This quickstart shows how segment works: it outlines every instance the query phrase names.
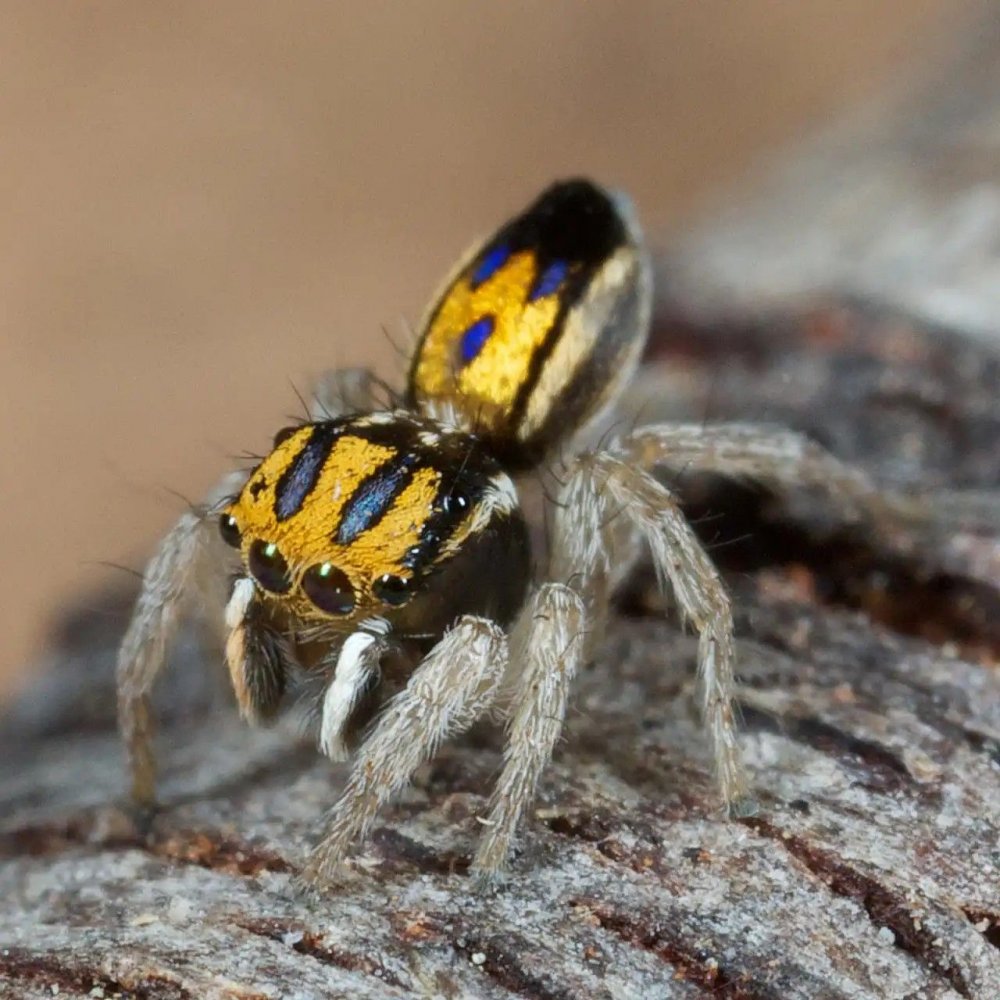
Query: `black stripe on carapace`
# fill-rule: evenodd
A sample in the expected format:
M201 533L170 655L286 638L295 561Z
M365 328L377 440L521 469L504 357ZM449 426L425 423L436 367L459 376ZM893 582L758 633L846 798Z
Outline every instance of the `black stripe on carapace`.
M278 521L284 521L298 513L307 498L315 488L333 445L344 429L340 421L314 424L309 437L290 465L280 477L275 487L275 515Z
M353 542L364 532L375 526L391 508L394 502L405 489L412 479L417 457L411 453L405 453L387 461L361 482L344 505L335 540L340 544L347 545Z
M489 481L482 473L482 468L471 468L466 464L461 464L456 468L442 469L442 480L430 514L423 526L418 542L408 550L401 562L418 574L432 567L439 557L442 550L455 532L483 497Z
M389 468L406 463L414 468L432 468L440 473L441 480L429 514L422 527L418 541L404 556L402 564L419 576L432 567L444 546L482 497L494 475L501 471L499 463L476 437L462 432L450 432L431 421L426 421L406 413L393 413L393 421L366 424L363 418L352 421L348 433L375 444L396 449L400 457L387 463ZM420 439L427 432L436 435L433 442Z

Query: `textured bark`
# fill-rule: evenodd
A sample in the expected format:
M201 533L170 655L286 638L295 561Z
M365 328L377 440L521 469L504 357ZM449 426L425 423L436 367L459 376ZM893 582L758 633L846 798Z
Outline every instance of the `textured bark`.
M302 900L291 889L322 809L334 799L346 773L319 759L287 719L269 732L244 729L226 705L217 667L187 632L160 693L164 807L146 836L116 806L125 784L113 723L112 660L130 595L106 594L103 615L82 614L66 624L46 674L5 719L0 804L0 994L164 997L463 997L990 998L1000 996L1000 548L995 499L1000 483L1000 157L999 17L993 15L974 50L922 101L864 128L842 128L786 161L757 198L693 234L662 260L664 297L647 372L636 391L646 417L772 420L808 432L888 486L945 492L941 522L883 533L844 528L816 497L773 498L712 481L682 483L722 566L737 600L744 742L761 809L753 818L726 822L716 811L704 739L692 714L693 642L665 619L663 603L642 577L628 593L593 666L582 676L563 745L548 773L506 892L476 896L465 874L498 755L498 739L485 730L448 747L382 820L331 896Z

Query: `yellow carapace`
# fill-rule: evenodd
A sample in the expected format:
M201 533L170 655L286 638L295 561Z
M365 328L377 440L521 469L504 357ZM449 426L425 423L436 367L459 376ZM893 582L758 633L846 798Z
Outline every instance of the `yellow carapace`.
M446 740L485 715L504 722L506 747L495 790L483 806L483 833L471 871L489 880L504 868L517 827L559 737L574 676L598 643L614 589L645 550L662 581L671 587L680 615L697 630L701 702L723 800L738 809L746 791L733 712L734 648L731 608L722 581L670 490L651 472L697 468L781 489L799 483L827 487L846 511L876 510L875 492L864 478L790 432L744 425L665 424L616 430L589 450L582 433L602 411L613 405L633 372L647 336L652 296L651 265L628 201L583 179L558 183L466 256L434 301L420 330L402 394L379 403L373 376L342 372L319 393L307 423L280 431L269 454L253 469L228 478L203 506L182 516L150 563L118 660L119 713L138 803L151 804L155 787L148 697L185 598L214 579L225 583L226 659L241 712L252 721L275 713L292 681L316 696L317 746L331 760L357 753L357 762L301 874L310 885L329 881L348 849L369 831L377 811ZM520 499L518 477L530 472L545 478L546 549L533 552Z

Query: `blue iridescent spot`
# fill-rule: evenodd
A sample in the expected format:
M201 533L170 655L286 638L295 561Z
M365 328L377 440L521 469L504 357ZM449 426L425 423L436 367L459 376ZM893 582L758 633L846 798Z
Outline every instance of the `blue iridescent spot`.
M482 258L472 276L472 286L477 286L488 280L503 266L510 256L510 248L503 244L494 247Z
M478 320L463 333L461 340L461 355L463 364L470 364L477 356L494 330L495 320L494 316L488 315Z
M537 283L531 293L528 301L534 301L549 295L557 291L567 275L568 269L568 263L562 260L558 260L550 264Z

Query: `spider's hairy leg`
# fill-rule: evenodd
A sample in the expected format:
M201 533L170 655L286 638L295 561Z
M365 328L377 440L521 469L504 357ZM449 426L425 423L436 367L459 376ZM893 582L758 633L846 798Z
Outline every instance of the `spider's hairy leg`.
M213 557L218 557L221 542L216 544L217 534L213 515L244 482L247 476L242 472L228 475L209 496L204 504L184 513L164 538L145 569L139 595L118 652L116 675L119 726L124 740L131 777L131 796L138 805L151 806L155 799L155 764L152 747L153 731L149 700L150 692L164 661L168 643L175 633L185 604L197 593L207 594L213 600L211 581L214 572Z
M356 367L330 370L323 373L313 384L308 402L308 416L310 421L317 422L351 414L366 412L376 407L383 409L386 401L378 402L379 391L385 392L385 386L370 369Z
M306 885L330 881L350 845L366 835L380 807L407 783L418 766L432 757L443 740L465 730L491 706L508 660L507 639L502 629L488 619L464 615L438 642L411 677L406 688L389 703L361 748L344 792L327 817L322 837L312 852L302 875Z
M288 676L295 660L288 639L268 621L252 580L241 576L235 582L225 615L228 632L225 653L231 680L241 717L248 722L255 724L274 715L284 693Z
M564 584L548 583L541 586L527 602L514 627L511 640L511 665L498 700L505 706L508 719L503 770L492 795L485 829L471 871L485 883L500 874L509 857L511 842L523 812L533 800L537 782L551 755L561 732L572 682L583 658L586 608L580 595Z
M776 426L742 423L712 424L666 424L641 427L627 435L615 451L646 468L662 467L679 471L700 470L756 483L778 492L804 487L821 490L834 501L841 516L848 522L863 520L877 521L893 513L912 516L917 514L916 505L879 491L863 472L840 461L805 435Z
M729 597L717 571L684 516L674 495L641 468L612 454L605 452L581 457L561 496L564 511L556 523L552 576L571 581L589 601L604 601L607 579L616 563L615 539L624 535L608 528L616 518L625 518L635 525L650 548L656 571L664 583L669 582L682 617L694 626L699 636L698 659L702 712L711 740L716 776L724 802L731 812L748 809L746 780L738 744L733 701L735 681L733 623Z

